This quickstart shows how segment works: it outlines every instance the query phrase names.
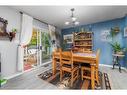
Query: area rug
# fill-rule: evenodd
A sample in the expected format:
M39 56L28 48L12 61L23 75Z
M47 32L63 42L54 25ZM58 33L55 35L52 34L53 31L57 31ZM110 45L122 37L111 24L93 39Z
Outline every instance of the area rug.
M39 79L40 77L41 79L46 81L56 86L60 89L76 89L74 90L78 89L76 90L83 89L91 89L91 81L86 79L87 80L83 80L82 82L81 77L80 75L77 80L74 82L73 87L70 87L70 74L66 73L63 78L62 82L60 82L60 74L58 70L57 73L54 75L52 75L52 71L51 69L49 70L44 72L38 75ZM107 73L103 73L99 71L99 79L100 85L97 85L97 83L95 83L95 89L98 90L106 89L109 90L111 89L110 82L108 76L108 74Z

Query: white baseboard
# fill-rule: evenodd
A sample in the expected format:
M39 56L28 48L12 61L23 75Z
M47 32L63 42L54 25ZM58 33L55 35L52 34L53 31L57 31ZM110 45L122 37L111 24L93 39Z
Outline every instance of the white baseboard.
M9 79L13 78L22 74L24 73L22 72L18 72L20 73L17 73L13 75L7 77L3 77L3 78L8 80Z
M101 66L108 67L112 68L113 66L112 65L100 64L98 65ZM120 68L124 70L127 71L127 68L123 67ZM118 69L119 67L118 66L114 67Z
M13 75L7 77L3 77L3 78L9 80L7 79L11 79L18 76L22 74L30 71L35 70L40 67L44 65L52 62L51 60L49 61L44 63L34 68L28 69L30 70L23 71Z

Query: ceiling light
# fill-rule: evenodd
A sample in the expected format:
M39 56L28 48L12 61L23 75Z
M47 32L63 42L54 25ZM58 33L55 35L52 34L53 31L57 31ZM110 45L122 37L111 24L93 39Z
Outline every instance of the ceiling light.
M67 22L69 21L65 22L65 26L66 25L72 24L72 26L78 25L79 23L80 22L76 21L77 19L74 15L74 13L75 9L73 8L72 7L71 12L72 12L70 18L71 16L71 22Z
M69 22L65 22L65 25L69 25Z
M77 18L76 17L72 17L72 21L76 21Z
M78 25L80 23L77 21L73 24Z

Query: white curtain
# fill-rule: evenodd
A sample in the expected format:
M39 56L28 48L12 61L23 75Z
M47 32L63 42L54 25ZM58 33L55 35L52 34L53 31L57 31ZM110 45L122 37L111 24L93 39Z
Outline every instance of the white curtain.
M56 46L56 38L55 31L55 27L51 25L48 25L49 30L51 39L52 42L54 39L55 43L53 46L52 44L52 51L54 51L57 47Z
M24 62L23 64L24 60L23 62L24 56L24 46L28 44L31 40L32 35L33 23L33 18L25 14L22 14L22 25L21 30L20 41L19 45L20 43L18 50L18 68L17 66L18 70L18 71L22 71L23 70L23 66Z

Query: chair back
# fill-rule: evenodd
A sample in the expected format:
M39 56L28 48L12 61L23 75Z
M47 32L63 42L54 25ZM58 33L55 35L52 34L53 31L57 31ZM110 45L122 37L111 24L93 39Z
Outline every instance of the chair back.
M54 50L54 52L58 52L62 50L61 48L58 48Z
M63 50L61 48L57 48L59 49L55 49L53 52L53 56L54 55L57 53L61 52Z
M96 65L98 69L99 66L100 54L100 49L98 49L96 53Z
M73 55L72 51L62 51L60 55L61 59L60 57L61 63L62 65L66 64L67 65L71 65L72 69L73 67L73 56L71 55Z
M60 60L60 54L58 53L61 53L62 49L60 47L59 49L55 49L55 50L52 54L53 61L55 59L57 59L59 62Z

